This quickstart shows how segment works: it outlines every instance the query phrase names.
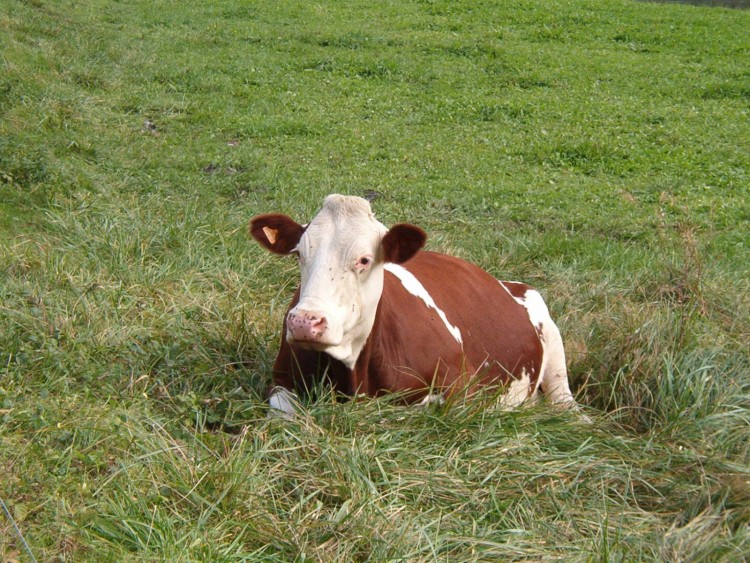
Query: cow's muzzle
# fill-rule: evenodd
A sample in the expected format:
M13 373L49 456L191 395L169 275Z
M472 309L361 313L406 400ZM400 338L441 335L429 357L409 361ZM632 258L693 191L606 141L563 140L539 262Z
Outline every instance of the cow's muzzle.
M301 343L318 344L323 346L331 344L326 337L328 330L328 322L326 318L323 314L316 312L298 309L294 309L288 313L286 322L288 335L294 342Z

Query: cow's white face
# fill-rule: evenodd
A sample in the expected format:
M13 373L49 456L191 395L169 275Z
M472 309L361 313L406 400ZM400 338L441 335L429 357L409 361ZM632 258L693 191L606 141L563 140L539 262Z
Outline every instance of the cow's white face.
M399 225L390 230L376 220L367 201L358 197L333 195L327 197L321 210L305 228L284 215L265 215L254 218L251 225L252 235L264 246L273 252L297 255L301 273L300 296L298 303L289 311L286 321L286 339L304 348L324 351L352 369L372 329L379 301L382 295L385 262L405 262L423 245L425 238L424 231L410 225Z
M287 341L318 350L324 350L333 357L352 365L371 330L383 286L383 262L380 251L380 242L388 230L375 219L366 201L329 195L323 208L307 227L296 248L301 274L300 300L287 316Z

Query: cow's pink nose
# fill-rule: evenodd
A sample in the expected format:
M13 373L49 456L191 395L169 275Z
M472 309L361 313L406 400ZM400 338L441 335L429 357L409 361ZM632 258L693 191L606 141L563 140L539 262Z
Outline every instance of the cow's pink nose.
M328 324L326 318L318 313L302 310L289 311L287 318L287 327L292 336L295 341L303 341L312 342L319 341L327 329Z

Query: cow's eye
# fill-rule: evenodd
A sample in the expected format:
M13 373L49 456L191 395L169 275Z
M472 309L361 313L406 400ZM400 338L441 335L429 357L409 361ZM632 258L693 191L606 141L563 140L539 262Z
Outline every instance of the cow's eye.
M359 258L356 263L355 267L355 271L359 272L363 272L369 268L373 260L371 256L366 255Z

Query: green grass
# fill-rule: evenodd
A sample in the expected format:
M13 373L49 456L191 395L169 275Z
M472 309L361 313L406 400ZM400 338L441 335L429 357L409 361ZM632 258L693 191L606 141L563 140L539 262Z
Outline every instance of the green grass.
M148 2L0 0L0 495L11 515L0 512L0 560L29 560L14 523L38 560L405 560L671 560L737 561L750 557L750 236L750 13L740 10L608 0L557 2ZM428 247L469 258L503 279L524 279L541 288L564 334L574 392L594 424L538 406L503 412L490 395L426 411L405 408L392 398L338 404L325 392L292 423L266 419L264 400L284 309L296 282L295 264L267 254L248 240L246 221L257 212L282 211L307 221L328 192L363 194L374 191L376 212L385 223L414 222L429 231Z

